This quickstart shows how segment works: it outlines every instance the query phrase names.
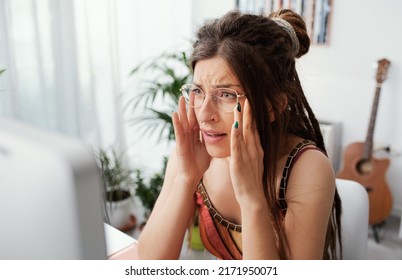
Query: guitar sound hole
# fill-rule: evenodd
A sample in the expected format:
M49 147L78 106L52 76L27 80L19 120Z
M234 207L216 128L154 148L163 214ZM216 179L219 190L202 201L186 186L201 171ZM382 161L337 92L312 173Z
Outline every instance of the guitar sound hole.
M357 165L357 171L362 175L367 175L371 173L373 168L371 162L368 160L363 159L359 161Z

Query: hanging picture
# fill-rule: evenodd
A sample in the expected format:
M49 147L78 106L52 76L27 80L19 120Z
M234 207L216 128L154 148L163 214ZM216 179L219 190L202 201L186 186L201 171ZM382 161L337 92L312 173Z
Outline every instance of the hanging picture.
M312 42L316 44L328 44L330 16L332 0L236 0L237 9L244 12L267 15L275 11L282 9L290 9L301 15L305 20L309 36Z

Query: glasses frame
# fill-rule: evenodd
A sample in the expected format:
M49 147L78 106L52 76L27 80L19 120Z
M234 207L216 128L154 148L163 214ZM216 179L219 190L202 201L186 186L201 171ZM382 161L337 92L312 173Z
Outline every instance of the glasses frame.
M223 87L214 88L211 92L207 93L198 86L193 84L185 84L181 86L180 91L185 100L187 104L190 104L189 96L186 96L189 94L184 94L186 88L194 87L199 89L203 92L204 96L200 105L200 106L197 107L193 105L191 107L196 109L201 108L204 102L207 95L211 96L212 100L214 101L217 106L218 109L222 111L227 113L232 112L236 108L239 101L239 98L242 98L246 96L245 94L240 94L235 90L231 88L227 88ZM233 91L236 95L237 98L236 103L233 108L229 111L226 111L219 107L216 98L212 93L217 90L226 90Z

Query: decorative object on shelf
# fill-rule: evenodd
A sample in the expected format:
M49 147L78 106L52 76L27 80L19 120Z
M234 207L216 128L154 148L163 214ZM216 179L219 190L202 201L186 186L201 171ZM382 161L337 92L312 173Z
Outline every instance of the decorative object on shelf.
M99 166L101 174L102 184L104 188L104 194L105 216L106 222L115 227L123 231L127 231L136 227L137 220L134 214L132 213L133 199L135 184L132 176L133 176L134 171L124 165L121 156L118 156L117 152L114 150L107 151L102 149L99 149L97 156Z

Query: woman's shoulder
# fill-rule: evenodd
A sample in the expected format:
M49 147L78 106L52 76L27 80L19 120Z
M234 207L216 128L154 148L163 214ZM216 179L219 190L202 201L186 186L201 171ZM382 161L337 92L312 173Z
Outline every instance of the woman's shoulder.
M315 146L314 142L301 141L305 143L296 155L297 159L294 161L291 174L289 178L289 190L293 186L302 186L305 191L318 188L323 189L333 190L335 186L335 174L330 160L324 152Z
M296 147L300 147L295 156L298 160L295 160L293 169L297 172L299 170L305 173L309 173L310 175L314 175L318 176L323 173L325 174L328 173L333 176L333 170L331 162L329 158L326 153L316 146L315 143L309 140L302 140Z

